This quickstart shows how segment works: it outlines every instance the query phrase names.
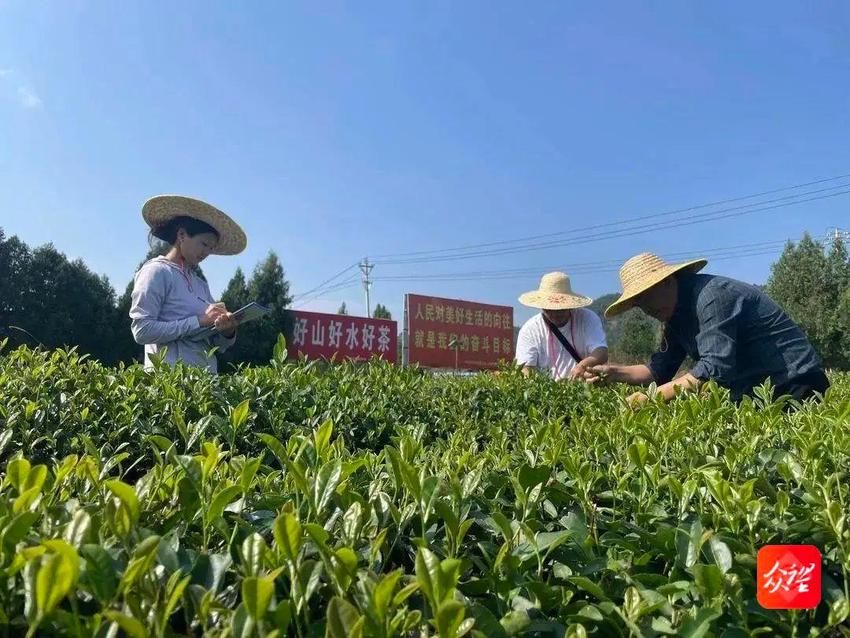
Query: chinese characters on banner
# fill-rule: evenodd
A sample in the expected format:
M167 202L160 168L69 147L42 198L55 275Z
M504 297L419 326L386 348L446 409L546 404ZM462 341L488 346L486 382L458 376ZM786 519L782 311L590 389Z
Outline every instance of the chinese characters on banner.
M427 367L473 370L496 368L501 359L513 359L514 353L513 310L512 306L500 306L450 299L408 294L405 300L407 313L408 361ZM457 344L456 350L451 347L452 342Z
M818 606L821 598L821 554L817 547L810 545L767 545L760 549L757 556L757 600L762 607L769 609L810 609Z
M294 358L302 354L309 358L331 358L336 354L336 360L348 359L366 360L376 356L391 362L397 362L397 322L389 320L300 311L292 311L294 318L293 337L287 348L289 357Z

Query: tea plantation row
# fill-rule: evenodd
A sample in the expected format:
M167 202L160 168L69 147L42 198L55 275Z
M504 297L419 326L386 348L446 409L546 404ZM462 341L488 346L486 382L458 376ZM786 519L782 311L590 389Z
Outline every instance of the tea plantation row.
M8 635L133 636L691 636L850 636L850 487L850 378L836 374L826 402L787 414L782 404L759 400L735 406L719 388L633 412L623 406L624 389L591 390L580 385L525 378L512 371L460 379L380 364L323 366L275 361L270 366L219 377L188 370L109 369L69 352L0 351L0 630ZM767 543L814 543L823 553L823 602L812 611L768 611L755 602L755 569L757 549Z

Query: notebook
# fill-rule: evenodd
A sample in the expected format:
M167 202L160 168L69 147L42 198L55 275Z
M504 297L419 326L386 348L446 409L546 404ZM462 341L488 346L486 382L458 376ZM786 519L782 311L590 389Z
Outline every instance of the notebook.
M252 302L232 313L237 325L242 325L259 319L271 312L271 309L256 302ZM199 340L211 338L218 334L218 330L213 326L203 327L191 333L186 337L192 340Z

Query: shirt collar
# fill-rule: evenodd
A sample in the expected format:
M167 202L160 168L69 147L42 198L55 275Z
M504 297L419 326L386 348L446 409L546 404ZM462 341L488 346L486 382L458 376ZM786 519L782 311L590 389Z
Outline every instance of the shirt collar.
M694 280L692 275L688 273L680 273L676 275L677 279L677 299L675 308L673 314L667 323L671 327L676 328L683 324L688 325L688 320L693 310L693 304L690 303L693 291Z

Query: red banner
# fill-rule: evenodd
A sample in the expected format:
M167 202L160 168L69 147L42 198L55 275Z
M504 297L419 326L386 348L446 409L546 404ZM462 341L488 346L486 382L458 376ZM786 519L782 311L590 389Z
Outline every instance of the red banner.
M378 356L391 362L397 362L397 321L301 311L292 311L294 322L292 343L288 344L288 355L293 358L301 354L309 358L332 358L335 354L337 360L346 359L363 360Z
M467 301L408 294L406 300L408 344L408 361L428 367L472 370L496 368L500 360L514 358L513 308Z

